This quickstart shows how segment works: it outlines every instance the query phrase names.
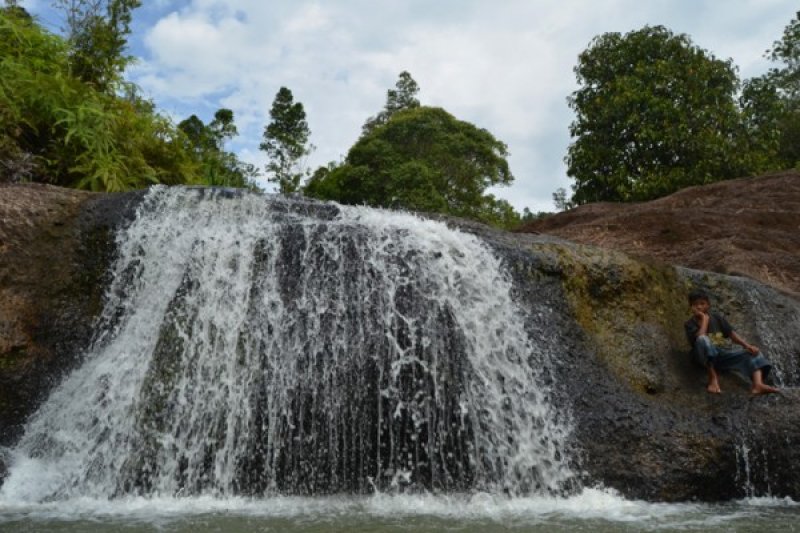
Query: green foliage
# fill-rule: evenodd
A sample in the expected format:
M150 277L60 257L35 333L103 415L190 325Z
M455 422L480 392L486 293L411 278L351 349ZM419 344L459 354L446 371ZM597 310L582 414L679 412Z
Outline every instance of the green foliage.
M770 72L775 79L776 84L787 98L796 102L800 99L800 10L785 28L782 38L774 43L772 49L768 52L768 56L772 61L783 63L783 67L774 69Z
M557 211L564 211L573 207L571 202L567 199L567 192L565 188L559 188L551 194Z
M761 172L774 169L785 168L780 155L784 124L788 111L784 101L780 98L777 88L772 80L767 75L746 80L743 84L742 94L739 99L744 137L745 152L748 156L748 167L754 172Z
M387 91L387 100L383 110L373 117L370 117L362 127L362 134L365 135L373 131L375 128L384 124L398 111L420 107L420 103L417 96L419 88L417 84L408 71L402 71L399 75L395 88Z
M520 218L520 222L519 227L521 227L528 223L546 218L555 214L551 212L533 212L527 207L525 207L522 214Z
M568 174L575 179L573 202L577 204L596 201L630 201L651 199L668 194L684 187L742 175L747 169L746 153L740 149L741 125L734 96L739 81L730 61L722 61L694 45L686 35L676 35L662 26L648 27L627 34L609 33L598 36L580 56L575 71L580 87L568 100L577 117L569 129L574 141L567 154Z
M785 28L782 38L774 43L772 47L767 53L767 57L781 65L770 69L765 75L746 81L741 101L749 136L758 150L760 158L757 162L763 169L782 169L800 165L800 11Z
M184 147L181 135L169 121L153 112L153 106L130 92L124 97L101 91L72 74L72 49L67 41L44 30L32 20L11 9L1 9L0 14L0 161L4 161L0 180L28 179L95 190L116 191L142 187L150 183L198 183L197 167Z
M299 189L301 179L305 173L302 164L304 158L313 151L313 147L307 144L310 133L302 103L295 103L291 91L285 87L281 87L274 100L270 112L271 122L266 126L263 136L263 141L260 145L260 149L265 151L270 160L267 165L268 180L277 183L282 194L287 194L295 192Z
M216 112L213 120L207 126L195 114L180 123L178 127L185 136L188 151L193 155L200 169L201 181L206 185L244 188L251 186L251 181L257 174L255 166L241 162L234 153L225 150L225 143L238 134L234 121L234 116L232 110L223 108Z
M69 54L71 73L82 81L96 87L99 91L106 92L115 90L122 82L122 73L132 59L124 54L131 23L133 10L141 5L141 0L54 0L54 6L65 13L70 47Z
M508 167L506 145L492 136L488 131L459 120L440 108L419 107L395 112L387 122L361 137L351 149L342 165L318 169L303 191L309 196L347 203L435 212L474 219L508 228L518 223L519 217L508 203L484 193L489 186L510 184L514 179Z

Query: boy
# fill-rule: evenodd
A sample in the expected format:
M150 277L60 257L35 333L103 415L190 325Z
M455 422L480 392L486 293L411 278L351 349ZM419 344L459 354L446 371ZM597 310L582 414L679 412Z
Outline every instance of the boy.
M721 393L717 371L728 370L737 370L752 381L751 393L756 395L779 392L777 388L767 385L764 381L772 367L769 361L761 354L756 346L751 345L736 333L724 317L716 313L710 312L710 298L704 290L694 290L689 293L688 300L693 316L684 324L687 338L692 348L692 354L699 363L707 369L708 377L707 392L714 394ZM733 347L732 342L742 347Z

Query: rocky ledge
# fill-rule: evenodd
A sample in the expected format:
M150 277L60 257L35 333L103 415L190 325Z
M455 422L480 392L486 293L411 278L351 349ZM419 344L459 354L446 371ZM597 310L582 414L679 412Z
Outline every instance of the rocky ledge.
M100 195L38 184L16 185L0 184L0 447L13 443L21 433L24 422L64 374L75 366L79 355L91 340L93 321L100 311L107 280L107 267L113 256L113 228L134 214L132 207L141 195Z
M584 484L614 487L626 496L656 501L722 500L760 493L800 499L800 398L794 388L800 381L800 301L751 279L688 269L543 235L505 233L464 221L446 220L462 229L482 236L502 257L515 277L517 297L526 305L529 327L553 333L541 341L549 352L558 354L552 374L556 400L574 427L570 455ZM15 443L26 420L58 380L77 364L81 351L91 342L92 324L100 310L107 285L107 268L114 256L114 229L129 222L142 194L96 195L43 186L0 185L0 478L3 471L3 447ZM690 362L681 325L687 317L686 291L692 286L704 287L714 295L715 303L750 341L764 347L776 366L775 376L785 392L751 399L747 382L734 375L722 376L723 395L708 395L704 388L704 371Z
M529 223L521 231L557 236L575 242L621 251L637 257L698 269L728 274L744 275L800 298L800 171L790 170L762 176L722 181L703 186L690 187L654 201L629 204L599 202L585 205Z
M549 351L558 353L554 379L561 404L570 409L573 419L575 469L581 472L584 485L612 487L629 497L657 501L719 501L755 495L787 496L800 500L800 366L800 303L786 285L771 286L748 277L722 274L667 264L648 254L629 254L605 247L574 243L546 233L506 233L473 223L445 219L450 224L479 235L496 248L514 273L520 296L530 311L529 321L546 322L553 338L541 340ZM781 394L751 397L749 382L734 373L721 376L722 395L707 394L705 370L691 361L682 324L689 318L687 292L696 286L711 293L715 310L724 313L742 336L760 347L776 366L772 380L782 388ZM781 264L800 265L800 250L780 242ZM710 246L707 258L712 265L725 263L724 248ZM778 277L783 280L793 280L791 272ZM694 191L708 200L708 191Z

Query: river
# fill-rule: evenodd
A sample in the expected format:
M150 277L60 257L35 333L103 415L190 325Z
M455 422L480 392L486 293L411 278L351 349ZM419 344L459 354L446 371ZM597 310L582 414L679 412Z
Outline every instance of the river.
M0 532L79 532L83 533L117 531L131 532L335 532L433 532L450 531L462 533L500 531L529 532L564 532L585 531L593 533L647 531L760 532L800 531L800 504L787 499L755 498L721 504L682 503L670 504L626 500L610 491L588 489L570 498L541 497L507 498L489 494L436 496L376 495L364 497L280 497L257 499L199 497L195 498L131 498L112 501L85 499L36 504L0 502Z
M157 188L148 195L135 222L117 237L119 255L95 342L78 370L63 381L28 423L22 440L12 449L0 450L10 468L0 491L0 532L262 531L532 531L791 531L800 521L800 503L767 497L720 504L692 503L668 504L627 500L614 492L581 485L572 454L570 410L553 402L548 369L558 354L551 325L525 327L511 282L497 257L477 238L411 215L271 200L258 196Z

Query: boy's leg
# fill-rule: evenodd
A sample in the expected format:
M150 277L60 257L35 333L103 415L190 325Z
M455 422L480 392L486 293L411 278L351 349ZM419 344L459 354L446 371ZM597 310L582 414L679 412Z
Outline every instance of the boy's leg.
M744 377L750 377L752 382L751 393L757 395L778 392L778 389L764 383L764 377L769 371L771 367L770 363L759 353L754 356L744 349L738 348L733 349L721 349L717 350L716 366L718 370L736 370Z
M708 380L707 389L708 393L717 394L721 393L719 382L718 374L714 366L717 353L716 347L712 344L708 336L701 336L696 339L693 352L697 361L707 369Z
M780 391L775 387L768 385L763 382L763 374L761 369L758 369L753 372L752 381L753 385L750 392L755 395L775 393Z
M721 392L719 382L718 375L710 361L707 366L708 379L707 392L714 394L720 394Z

